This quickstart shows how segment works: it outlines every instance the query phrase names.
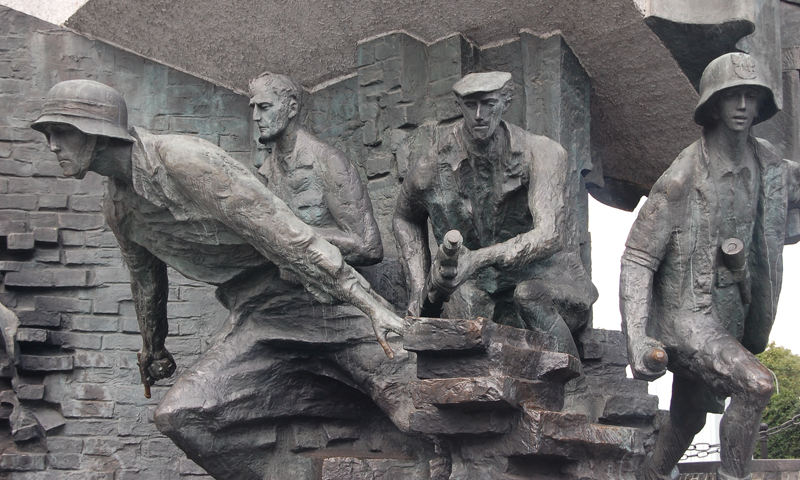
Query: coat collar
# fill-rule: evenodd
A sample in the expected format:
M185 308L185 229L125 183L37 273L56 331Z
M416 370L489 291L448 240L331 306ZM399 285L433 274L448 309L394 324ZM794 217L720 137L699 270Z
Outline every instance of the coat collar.
M463 119L454 126L449 135L447 135L439 145L438 152L440 156L446 155L453 171L457 171L464 162L468 160L468 153L467 142L469 141L468 135L464 130L464 121ZM502 119L498 127L504 129L509 139L510 151L508 157L509 161L513 161L519 159L525 148L525 143L521 135ZM512 167L504 162L505 169Z

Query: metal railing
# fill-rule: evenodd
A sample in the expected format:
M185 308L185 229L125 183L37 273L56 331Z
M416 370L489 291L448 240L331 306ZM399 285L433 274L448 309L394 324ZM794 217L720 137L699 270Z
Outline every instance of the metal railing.
M759 430L760 458L765 459L768 457L767 450L767 442L769 437L794 427L800 426L800 413L791 419L778 426L768 428L767 424L762 423ZM720 452L720 444L713 444L701 442L689 446L680 461L683 461L692 458L704 458Z

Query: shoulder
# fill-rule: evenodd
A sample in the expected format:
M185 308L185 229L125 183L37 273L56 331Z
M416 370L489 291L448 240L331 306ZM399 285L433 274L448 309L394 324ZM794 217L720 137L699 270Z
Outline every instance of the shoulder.
M684 198L690 189L698 179L697 170L700 165L702 153L702 148L701 141L698 140L683 150L655 183L652 188L649 196L664 195L670 201Z
M296 151L308 154L309 160L314 163L315 168L330 169L338 172L351 171L355 171L355 166L346 154L336 147L320 139L306 129L302 129L298 131Z
M557 142L547 137L531 133L515 125L509 123L505 123L507 129L511 137L512 149L516 150L525 151L531 154L531 160L538 163L555 166L566 162L567 154L566 150Z

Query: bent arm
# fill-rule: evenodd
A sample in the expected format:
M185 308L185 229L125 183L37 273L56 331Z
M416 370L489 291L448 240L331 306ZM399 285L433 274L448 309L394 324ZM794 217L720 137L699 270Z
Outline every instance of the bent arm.
M620 299L620 311L622 318L622 328L627 340L628 358L636 379L653 380L666 373L667 359L663 344L657 340L648 336L648 323L659 319L651 319L650 307L653 293L654 272L658 270L666 250L672 231L668 221L668 206L665 195L656 191L656 187L641 210L632 228L626 243L626 249L622 257L619 293Z
M473 252L476 256L477 268L493 265L501 269L514 268L545 259L562 250L565 244L566 223L568 218L567 211L568 170L567 153L561 146L554 142L546 142L527 166L530 182L528 186L528 206L533 218L533 229L508 240Z
M340 250L346 262L352 265L372 265L380 262L383 257L383 249L379 231L373 212L371 201L356 169L343 153L334 150L335 153L326 160L326 168L322 178L325 199L328 209L339 228L330 228L314 227L316 232Z
M406 281L409 292L409 302L407 314L413 316L418 316L421 308L420 300L431 265L430 251L428 246L427 215L417 199L420 193L413 185L414 179L408 177L401 188L393 220L393 226L394 234L398 244L406 276Z

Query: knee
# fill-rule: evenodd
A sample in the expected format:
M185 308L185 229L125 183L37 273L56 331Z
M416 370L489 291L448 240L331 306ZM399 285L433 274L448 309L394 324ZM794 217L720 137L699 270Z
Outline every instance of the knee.
M755 402L763 407L767 405L774 391L773 377L770 371L761 365L759 364L757 369L754 368L748 379L748 383L747 388L749 396L751 396Z
M212 424L207 417L208 411L203 406L203 397L199 395L192 395L188 392L173 387L165 396L159 404L154 413L154 423L159 431L176 442L179 446L191 441L193 437L199 436L198 428Z
M514 302L518 307L526 309L548 307L552 308L553 300L551 295L546 286L534 281L531 281L520 284L515 288L513 298Z

